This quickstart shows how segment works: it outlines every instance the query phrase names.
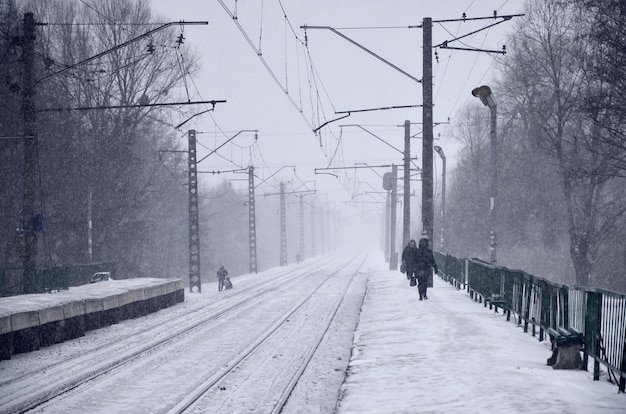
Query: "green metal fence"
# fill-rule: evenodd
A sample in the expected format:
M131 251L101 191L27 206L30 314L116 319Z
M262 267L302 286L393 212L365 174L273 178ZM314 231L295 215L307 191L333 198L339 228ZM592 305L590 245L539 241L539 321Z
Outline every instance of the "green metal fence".
M505 309L509 318L511 314L515 315L517 323L523 325L525 333L531 328L533 337L538 334L540 342L545 339L545 333L548 329L571 328L583 333L585 342L583 352L585 369L590 357L594 359L594 379L599 379L600 364L606 366L609 372L619 384L620 391L624 393L626 386L626 295L616 292L599 289L561 285L519 270L515 270L500 266L494 266L478 259L458 258L435 251L435 258L441 271L439 273L443 279L460 289L467 290L471 298L485 304L497 300Z
M111 277L115 279L116 266L115 262L101 262L103 263L80 264L39 268L32 270L30 280L32 293L41 293L67 289L70 287L82 285L89 283L94 273L101 272L109 272ZM20 282L22 282L23 272L22 268L0 268L0 296L10 296L24 293Z

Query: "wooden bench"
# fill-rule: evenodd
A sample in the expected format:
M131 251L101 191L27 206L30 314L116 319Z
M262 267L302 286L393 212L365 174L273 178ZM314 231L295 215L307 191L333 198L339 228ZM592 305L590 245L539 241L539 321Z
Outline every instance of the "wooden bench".
M559 346L584 345L584 336L582 332L580 332L573 328L564 329L560 327L556 329L551 328L547 328L547 332L552 342L553 346L552 348Z
M550 337L553 354L547 361L547 365L551 366L555 369L582 369L582 361L580 357L580 352L584 344L584 334L573 328L564 329L560 327L556 329L548 328L546 331Z
M490 310L495 307L495 313L498 313L498 307L507 312L507 321L510 320L510 309L508 308L508 304L504 296L505 295L492 294L490 298L485 298L485 307L489 302L489 308Z

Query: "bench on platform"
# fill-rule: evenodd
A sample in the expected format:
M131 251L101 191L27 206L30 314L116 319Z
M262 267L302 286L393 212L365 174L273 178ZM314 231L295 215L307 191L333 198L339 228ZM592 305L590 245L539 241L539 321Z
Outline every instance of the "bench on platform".
M555 369L582 369L582 360L580 356L580 352L584 345L584 334L573 328L564 329L560 327L556 329L548 328L546 331L550 337L553 354L547 361L547 365L551 366Z
M507 302L504 296L505 295L493 294L492 293L491 297L485 298L484 302L486 307L489 303L489 310L495 308L495 313L498 313L498 307L507 312L507 321L510 320L510 310Z

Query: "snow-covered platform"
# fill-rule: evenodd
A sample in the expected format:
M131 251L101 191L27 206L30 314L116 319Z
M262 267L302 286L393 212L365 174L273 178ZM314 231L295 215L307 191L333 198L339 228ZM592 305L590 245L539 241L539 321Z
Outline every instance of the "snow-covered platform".
M366 296L355 335L352 354L337 409L338 414L367 413L476 413L484 412L513 413L543 412L548 413L626 413L626 395L617 393L618 387L605 380L593 381L593 371L571 370L556 370L545 364L551 353L549 341L540 342L512 320L508 322L502 312L497 313L471 300L466 292L457 290L435 275L434 287L428 290L428 300L420 301L418 292L399 271L390 271L382 267L369 274Z
M68 290L50 293L24 295L0 298L0 360L10 358L12 354L32 351L48 345L84 335L85 331L116 323L121 320L135 318L171 306L184 300L184 288L181 279L136 278L138 279L110 280L76 287L72 287Z

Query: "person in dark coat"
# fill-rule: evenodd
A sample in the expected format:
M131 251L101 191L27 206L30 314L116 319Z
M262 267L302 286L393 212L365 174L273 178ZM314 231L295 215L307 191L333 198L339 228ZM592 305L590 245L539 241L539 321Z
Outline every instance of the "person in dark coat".
M408 244L404 249L401 257L402 265L404 265L406 272L407 279L411 280L411 279L416 277L417 263L417 255L418 251L415 240L410 240ZM412 280L412 285L414 285L413 282Z
M429 243L427 238L420 238L419 244L415 260L418 285L418 289L420 296L420 300L424 299L428 299L427 294L427 286L429 275L432 276L433 268L436 275L438 272L438 268L434 258L432 250L428 246Z
M223 267L225 266L220 266L220 267L217 272L218 282L218 291L222 291L224 288L224 281L227 275L228 275L228 271Z
M229 277L227 275L224 280L224 284L223 285L225 290L228 290L233 288L233 285Z

